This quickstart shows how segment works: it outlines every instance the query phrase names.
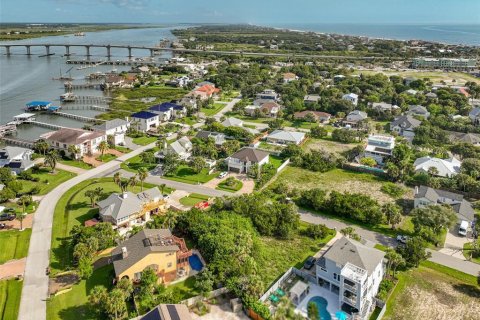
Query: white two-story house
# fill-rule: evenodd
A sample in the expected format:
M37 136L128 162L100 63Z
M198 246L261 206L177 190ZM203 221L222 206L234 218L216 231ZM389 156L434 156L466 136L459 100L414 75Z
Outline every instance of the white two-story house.
M102 132L88 131L80 129L66 128L61 128L61 129L41 135L40 137L48 142L52 148L63 151L75 158L80 159L85 155L93 155L99 152L98 147L101 142L107 140L106 134ZM78 151L76 154L70 154L69 146L74 145Z
M376 163L382 165L388 157L392 155L393 150L395 146L395 141L394 137L390 136L382 135L369 135L367 145L364 152L363 157L375 159Z
M342 310L349 310L351 314L354 314L361 319L368 319L369 315L375 307L374 298L377 294L381 280L383 279L385 273L384 252L351 239L342 237L333 244L316 262L316 277L319 285L338 295L339 303Z
M227 157L227 161L228 171L232 171L240 173L248 173L251 167L256 164L260 167L265 164L269 162L269 153L267 152L252 148L243 148L238 151L228 158Z
M18 174L19 173L30 168L34 166L34 162L31 159L31 155L33 154L33 150L19 147L10 146L6 146L6 147L0 150L0 167L5 167Z
M152 112L146 111L141 111L131 115L132 121L131 123L137 130L145 132L147 131L156 129L159 125L160 123L160 119L158 114Z
M126 120L120 119L115 119L106 121L101 124L91 127L95 131L104 133L107 136L113 136L115 145L123 145L125 142L125 136L130 126L130 122Z

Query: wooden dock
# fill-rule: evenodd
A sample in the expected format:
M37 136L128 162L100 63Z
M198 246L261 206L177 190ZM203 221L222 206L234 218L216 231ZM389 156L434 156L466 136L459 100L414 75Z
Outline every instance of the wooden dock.
M70 105L62 107L62 110L93 110L105 112L111 110L111 108L105 106L89 105L80 105L70 104Z
M106 121L104 120L98 119L89 117L72 114L61 112L55 112L54 115L58 115L67 118L69 118L85 122L93 122Z
M89 83L77 84L73 84L68 82L64 84L65 89L68 90L90 89L103 90L104 86L104 84L93 84Z
M28 123L42 127L49 129L56 130L62 129L63 128L67 128L65 127L48 123L37 121L29 121L25 123Z
M16 125L9 124L11 125L4 125L0 126L0 137L5 137L3 136L9 135L15 132L16 132Z
M108 97L92 96L80 96L76 95L74 101L64 101L62 102L72 104L77 103L81 103L96 104L94 103L102 104L106 104L110 103L112 98Z
M27 148L32 148L34 147L35 141L32 141L18 138L8 137L1 137L1 141L2 139L4 142L9 144Z
M69 64L76 64L89 66L102 65L100 64L109 65L113 65L134 66L157 66L157 62L141 61L127 61L99 60L67 60L66 63Z

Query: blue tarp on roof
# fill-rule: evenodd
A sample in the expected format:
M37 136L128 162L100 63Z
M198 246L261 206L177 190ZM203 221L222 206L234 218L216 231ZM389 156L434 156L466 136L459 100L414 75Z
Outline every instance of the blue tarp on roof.
M28 103L25 105L28 107L46 107L52 103L49 101L32 101Z
M145 119L149 119L158 116L157 114L147 111L142 111L135 113L131 115L131 117L136 118Z
M166 102L158 105L155 105L149 108L149 110L154 111L165 112L169 110L170 109L179 110L183 110L184 107L170 102Z
M49 108L48 106L48 111L50 111L54 112L59 110L60 109L62 108L59 106L50 106Z

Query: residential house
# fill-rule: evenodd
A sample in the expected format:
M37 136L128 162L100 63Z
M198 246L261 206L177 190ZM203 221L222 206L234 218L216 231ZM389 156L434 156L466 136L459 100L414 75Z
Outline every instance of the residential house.
M358 104L358 95L353 93L349 93L342 96L343 101L344 100L349 101L355 106L359 105Z
M299 78L296 74L289 72L283 74L283 81L285 84L299 79Z
M295 112L293 117L297 120L305 120L308 114L308 117L312 117L315 121L315 122L319 122L323 123L324 122L328 122L331 118L331 114L323 112L318 111L314 111L306 110L305 111Z
M388 103L382 102L378 103L372 103L372 105L371 106L373 110L375 110L380 113L388 113L388 112L392 113L399 109L400 108L396 105L393 105Z
M463 195L447 191L436 189L431 188L426 186L415 187L414 204L414 208L420 208L431 205L450 205L457 214L458 222L464 221L473 222L475 218L475 211L472 206L471 203L464 199Z
M275 118L277 117L280 110L281 110L281 106L277 103L272 101L268 102L264 102L260 105L256 105L246 106L244 110L245 112L251 116L255 115L255 110L259 110L262 114L262 115L268 117Z
M404 92L409 95L414 96L418 93L418 91L411 89L409 89Z
M160 191L157 187L155 187L141 192L137 194L127 191L121 194L117 193L110 194L110 196L103 200L98 202L100 216L102 221L111 223L116 228L129 227L149 221L152 215L166 212L167 208L167 203Z
M137 320L192 320L188 307L184 304L161 304L156 307L144 315Z
M170 154L175 154L182 160L186 160L190 158L191 156L192 148L192 144L188 137L183 137L171 143L164 146L163 150L157 153L156 152L156 157L159 158L164 158L165 155Z
M408 86L413 82L417 81L418 79L414 77L406 77L405 79L404 77L403 83L407 86Z
M347 116L342 122L344 126L349 126L353 128L357 128L360 127L361 123L368 118L368 116L366 112L358 110L353 110L355 111L350 112Z
M217 132L214 132L202 130L196 134L196 138L209 140L207 139L214 139L215 145L219 146L224 144L222 143L225 143L226 139L225 134Z
M461 163L462 162L452 156L450 159L442 159L426 156L416 159L414 163L415 172L420 172L429 173L429 168L435 168L437 172L435 175L442 177L452 177L460 173Z
M480 134L467 133L455 132L449 132L449 138L451 142L451 143L455 143L462 142L474 145L475 146L480 146Z
M410 141L412 141L414 136L415 136L414 130L421 125L421 121L416 119L410 115L404 115L397 117L395 120L390 123L390 129L392 132L396 132L400 135L406 138Z
M385 269L384 252L351 239L342 237L335 242L316 262L316 276L318 284L338 296L340 308L348 311L357 315L356 319L366 320L375 306L375 297L378 292L380 283L384 277Z
M310 105L315 104L319 102L321 98L320 95L306 95L304 98L304 104L306 105Z
M93 126L92 128L94 131L103 133L107 136L113 136L115 146L116 145L124 145L125 141L125 135L130 126L130 122L126 120L118 119L112 119L114 120L109 120L102 123L98 125Z
M409 107L409 111L408 109L407 115L409 115L421 117L425 119L428 119L430 115L430 112L428 112L427 108L423 106L419 105L412 105L410 106Z
M165 102L158 105L155 105L149 108L149 111L158 115L161 122L169 121L173 119L180 118L184 117L186 114L186 108L182 105L177 104L169 102Z
M241 149L228 158L227 157L227 161L228 171L234 171L240 173L248 173L251 166L256 165L261 166L269 162L269 153L264 151L253 148L248 147Z
M160 122L160 118L158 114L148 111L141 111L131 115L132 120L131 125L137 129L138 130L144 132L152 130L154 130L159 126Z
M298 145L302 143L305 138L306 134L302 132L296 132L280 130L275 130L266 137L266 141L270 143L279 144L293 144Z
M34 166L34 162L30 159L33 153L33 150L25 148L18 147L12 146L6 146L0 150L0 167L8 168L13 172L17 174L30 168Z
M395 141L394 137L390 136L382 135L370 135L368 138L366 147L363 156L367 158L371 158L375 160L377 164L382 165L384 164L385 160L391 156L395 145Z
M469 117L474 125L479 126L480 126L480 106L476 106L478 107L473 108L469 114Z
M243 125L243 121L239 119L232 117L230 117L226 119L221 123L224 127L237 127L242 128L252 134L255 135L259 133L260 132L256 129L245 127Z
M338 83L346 79L346 76L342 75L335 75L333 78L334 83Z
M202 100L206 100L213 97L213 96L218 94L221 91L212 84L203 84L205 85L197 86L198 87L193 90L193 96L198 97Z
M437 94L433 92L430 92L426 94L425 97L431 100L436 99L437 99Z
M166 82L166 84L172 86L176 87L180 87L182 88L186 86L193 81L193 80L186 76L182 76L170 80Z
M106 134L103 132L88 131L80 129L66 128L61 128L61 129L41 135L40 137L49 143L51 147L65 152L68 154L70 153L69 148L72 144L78 148L78 153L72 156L77 159L81 158L85 155L92 155L99 152L98 147L101 142L107 140Z
M115 74L109 74L106 76L105 83L105 87L108 88L120 87L121 86L124 84L125 80L122 76Z
M187 248L184 239L176 237L167 229L143 229L122 243L112 251L111 256L113 263L114 270L117 280L125 278L137 283L141 280L141 273L147 268L152 268L158 276L159 283L167 284L173 281L181 274L187 274L190 270L188 259L192 255L192 251Z
M275 92L276 91L270 89L266 89L266 90L256 94L256 100L268 100L276 102L278 102L280 98L279 94Z

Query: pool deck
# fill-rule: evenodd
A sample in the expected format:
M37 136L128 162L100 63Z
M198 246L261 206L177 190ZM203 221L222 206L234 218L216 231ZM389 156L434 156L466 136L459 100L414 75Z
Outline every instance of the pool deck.
M329 291L328 290L310 282L309 281L310 289L309 293L294 310L305 317L309 316L308 315L307 308L308 303L312 298L317 296L322 297L327 300L328 304L327 305L327 310L330 314L333 320L337 319L335 313L340 310L339 300L339 296Z

